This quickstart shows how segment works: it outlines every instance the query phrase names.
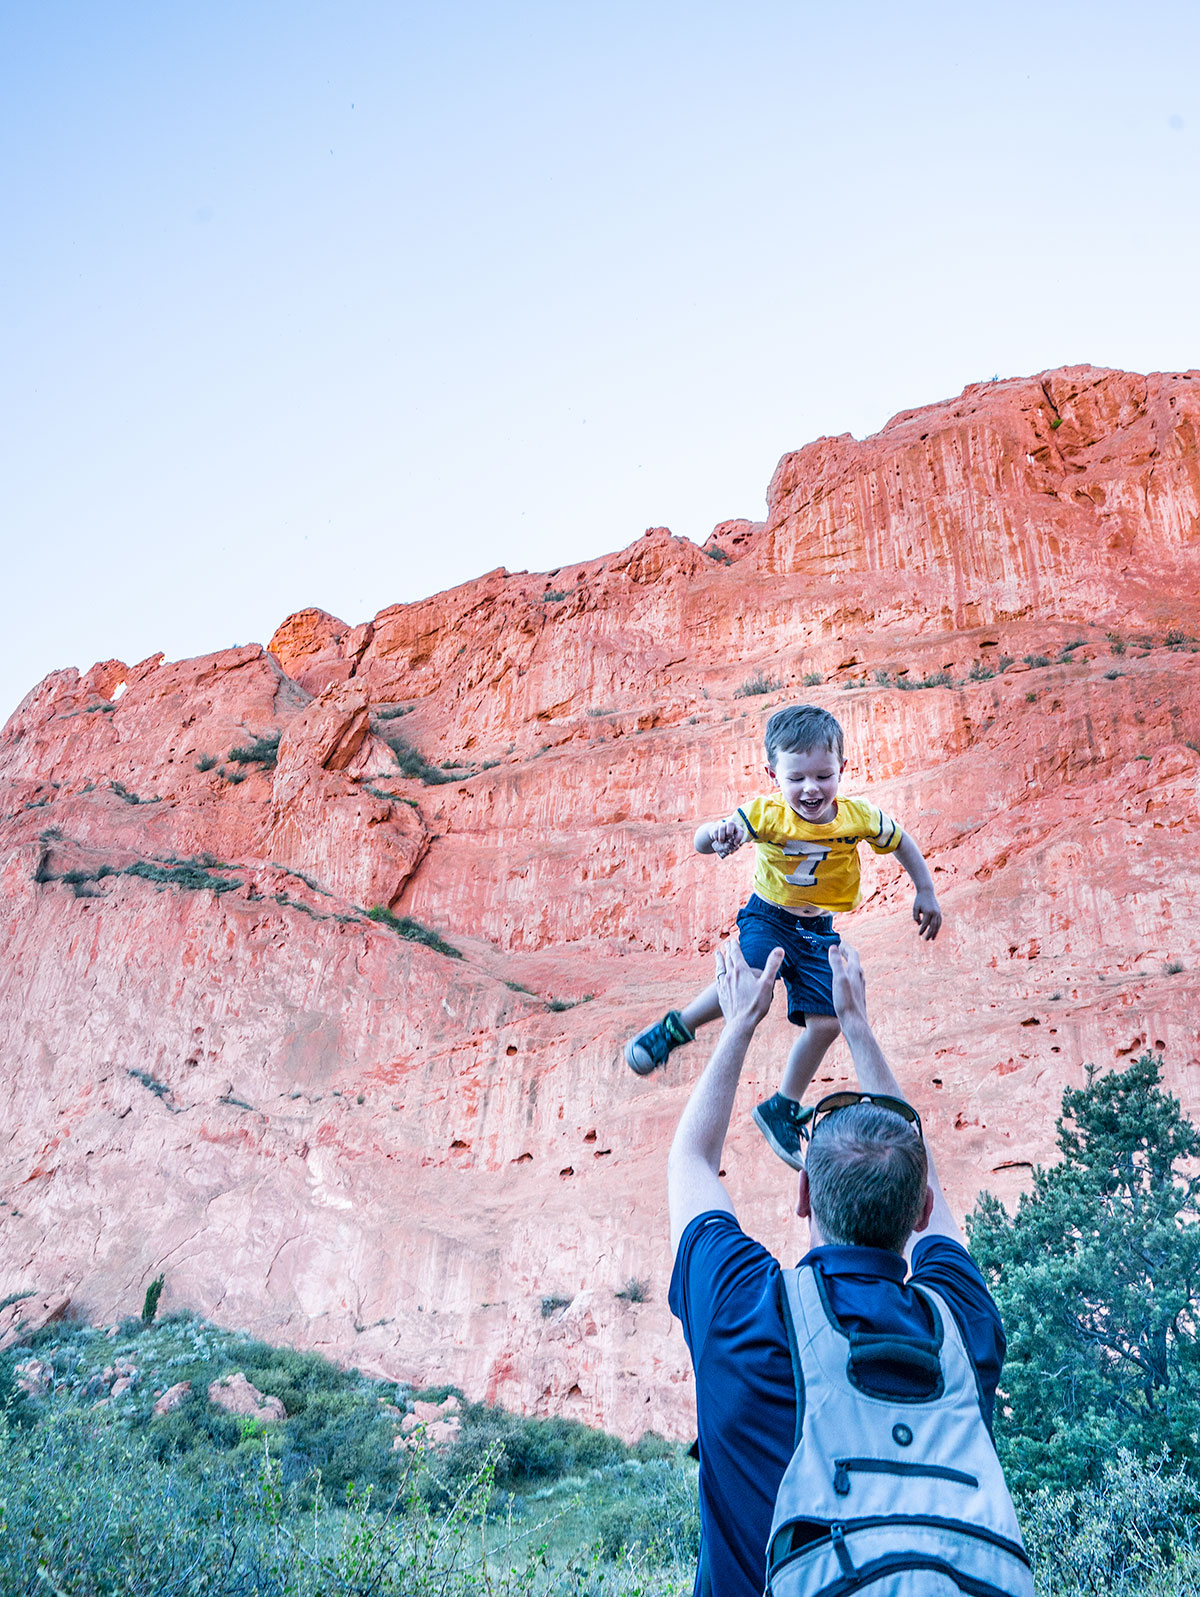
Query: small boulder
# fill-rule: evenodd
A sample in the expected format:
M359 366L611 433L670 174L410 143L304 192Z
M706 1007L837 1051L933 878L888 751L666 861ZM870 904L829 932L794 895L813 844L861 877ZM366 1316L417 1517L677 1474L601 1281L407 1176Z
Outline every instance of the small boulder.
M261 1394L248 1380L242 1371L211 1382L208 1391L209 1401L230 1414L247 1416L263 1423L277 1422L286 1419L286 1411L283 1403L278 1397Z
M158 1398L153 1407L153 1416L161 1417L175 1410L181 1406L193 1387L191 1381L185 1380L172 1385Z
M54 1373L52 1364L33 1358L18 1363L14 1368L14 1380L19 1389L32 1397L41 1397L49 1392L53 1383Z
M60 1294L43 1297L29 1297L16 1300L0 1311L0 1351L16 1345L46 1325L62 1318L70 1306L71 1298Z

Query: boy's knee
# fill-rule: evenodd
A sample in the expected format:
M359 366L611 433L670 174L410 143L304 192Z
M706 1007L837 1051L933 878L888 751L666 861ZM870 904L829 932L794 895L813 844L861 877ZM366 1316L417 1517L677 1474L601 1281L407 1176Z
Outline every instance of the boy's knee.
M840 1035L840 1024L836 1016L810 1015L806 1017L806 1027L812 1034L814 1039L831 1044Z

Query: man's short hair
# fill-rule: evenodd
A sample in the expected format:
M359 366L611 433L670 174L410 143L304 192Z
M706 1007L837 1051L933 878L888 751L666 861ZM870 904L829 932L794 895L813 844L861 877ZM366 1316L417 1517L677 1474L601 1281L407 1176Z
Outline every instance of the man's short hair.
M840 766L844 761L844 746L843 729L835 717L825 709L813 705L801 704L776 711L768 721L765 732L765 743L769 767L773 770L780 752L799 752L811 749L828 749L836 755Z
M869 1246L902 1253L922 1211L927 1187L928 1165L924 1144L911 1125L891 1111L866 1102L837 1111L820 1120L811 1137L805 1162L812 1213L827 1243Z

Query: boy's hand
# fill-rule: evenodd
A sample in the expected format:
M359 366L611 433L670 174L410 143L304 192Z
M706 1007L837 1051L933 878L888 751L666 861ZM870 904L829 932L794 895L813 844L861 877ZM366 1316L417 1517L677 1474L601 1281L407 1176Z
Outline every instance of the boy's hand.
M921 938L931 941L935 939L942 924L942 914L935 895L931 889L918 891L915 896L912 913Z
M752 969L741 954L739 939L735 936L715 951L716 981L717 993L724 1019L728 1023L745 1022L753 1029L764 1018L770 1007L779 970L785 956L783 948L776 948L769 956L761 973Z
M746 838L739 822L732 818L726 818L712 824L708 830L713 851L720 858L727 857L741 847Z

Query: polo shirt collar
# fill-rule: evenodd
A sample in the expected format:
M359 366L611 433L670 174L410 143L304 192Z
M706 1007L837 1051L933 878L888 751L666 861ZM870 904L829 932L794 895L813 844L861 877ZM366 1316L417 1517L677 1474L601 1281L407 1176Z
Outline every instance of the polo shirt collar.
M811 1249L799 1262L799 1267L810 1266L818 1267L825 1276L869 1276L876 1279L889 1279L901 1285L908 1277L908 1264L904 1257L888 1250L873 1247L830 1244Z

